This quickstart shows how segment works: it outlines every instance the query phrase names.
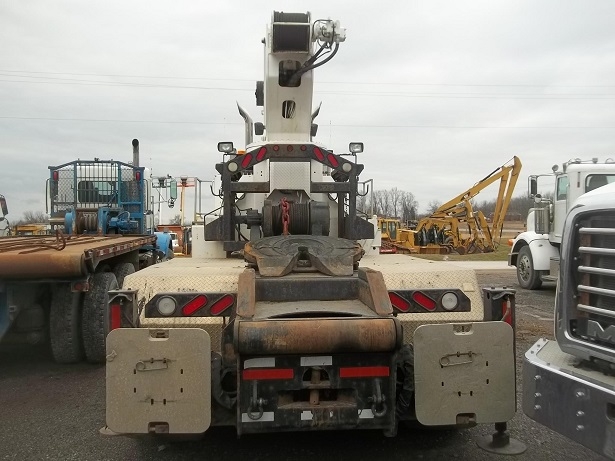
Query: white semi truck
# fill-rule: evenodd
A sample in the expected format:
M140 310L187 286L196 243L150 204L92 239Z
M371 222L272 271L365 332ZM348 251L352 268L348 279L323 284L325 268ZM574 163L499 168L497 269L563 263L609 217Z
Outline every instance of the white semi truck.
M554 164L552 174L555 178L555 187L552 198L547 199L538 194L538 176L529 176L529 193L536 201L538 207L530 209L526 222L527 230L516 237L513 242L511 251L508 256L509 265L516 266L519 285L526 289L537 289L546 281L555 282L558 277L562 236L566 215L575 201L582 195L599 187L615 181L615 161L609 158L603 163L599 163L597 157L587 161L576 159L570 160L562 165L562 170Z
M615 183L585 194L573 203L562 227L560 271L555 304L555 334L557 342L541 339L525 354L523 373L523 410L529 417L611 459L615 459Z
M205 224L203 250L165 263L164 268L152 267L127 276L122 289L111 292L108 313L122 321L107 337L107 433L134 434L201 434L214 425L234 425L238 434L296 430L377 429L394 436L399 420L414 420L429 426L462 426L496 422L497 436L485 443L493 450L506 444L505 424L515 413L514 292L497 289L481 291L473 271L402 255L366 256L358 241L374 238L374 226L356 210L357 187L363 166L315 142L317 111L312 112L313 70L334 57L346 35L336 20L312 20L309 13L275 13L265 35L265 80L257 83L256 104L264 107L264 122L256 123L239 107L246 124L246 152L238 153L230 141L217 144L224 160L215 167L221 178L221 216ZM350 154L362 153L363 143L350 143Z

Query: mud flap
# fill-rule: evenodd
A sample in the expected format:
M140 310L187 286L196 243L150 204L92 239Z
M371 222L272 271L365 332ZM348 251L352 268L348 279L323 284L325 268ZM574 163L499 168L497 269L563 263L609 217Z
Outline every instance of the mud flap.
M479 322L459 324L432 324L420 326L414 334L415 368L415 389L416 415L419 422L425 425L445 425L504 422L510 420L514 415L516 406L514 341L512 328L505 322Z
M112 331L107 337L106 348L106 418L108 428L117 433L129 434L158 433L184 434L203 433L209 428L211 420L211 349L210 338L206 330L191 328L169 329L139 329L121 328Z

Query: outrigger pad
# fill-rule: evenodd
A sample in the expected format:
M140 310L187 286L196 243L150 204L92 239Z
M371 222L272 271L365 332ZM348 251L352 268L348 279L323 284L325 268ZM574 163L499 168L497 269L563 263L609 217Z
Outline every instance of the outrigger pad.
M327 275L336 276L348 276L353 274L354 265L362 258L363 250L359 244L350 240L326 236L299 235L278 236L268 237L246 243L244 250L244 257L249 263L256 264L261 275L276 277L285 275L298 268L311 268Z

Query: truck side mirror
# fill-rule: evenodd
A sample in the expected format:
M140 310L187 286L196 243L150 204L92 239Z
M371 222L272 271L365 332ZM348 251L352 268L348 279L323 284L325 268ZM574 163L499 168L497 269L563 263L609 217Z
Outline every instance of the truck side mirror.
M170 199L174 201L177 199L177 182L175 179L171 179L169 183L170 195Z
M537 178L535 177L530 177L529 179L530 191L530 195L532 196L536 196L537 194Z

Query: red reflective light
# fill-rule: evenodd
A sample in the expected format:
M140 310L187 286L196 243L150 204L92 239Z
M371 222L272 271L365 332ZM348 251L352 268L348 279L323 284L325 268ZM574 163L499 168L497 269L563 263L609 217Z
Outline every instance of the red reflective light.
M389 292L389 296L392 306L398 310L404 312L408 312L410 309L411 305L409 301L408 301L404 298L393 292Z
M412 299L422 307L429 311L434 311L436 308L436 302L423 293L417 291L412 294Z
M245 154L242 159L241 164L243 168L247 168L250 164L252 160L252 155L250 154Z
M58 181L59 177L59 172L56 170L55 169L52 173L52 177L54 181Z
M267 152L267 151L266 147L261 147L258 152L256 156L257 161L261 161L265 156Z
M110 307L110 331L117 329L121 327L121 307L119 303L117 304L112 304Z
M504 300L502 303L502 318L501 320L507 323L512 326L513 326L512 321L512 306L511 304L511 309L509 311L508 305L508 301Z
M294 379L294 374L293 369L246 369L248 370L243 370L242 374L243 380L271 380L290 379Z
M316 157L320 162L324 161L324 155L321 150L317 147L313 147L315 148L313 150Z
M220 314L233 305L235 300L233 296L227 294L214 303L210 309L210 313L215 316Z
M135 179L136 181L140 181L141 179L141 172L139 171L135 171Z
M277 152L278 150L279 152L279 145L274 145L273 148L273 150Z
M339 165L339 163L337 159L334 154L329 154L328 157L329 163L330 163L332 167L337 168Z
M375 377L388 377L390 374L390 370L388 366L370 366L366 367L346 367L340 368L340 378L352 378Z
M308 148L304 145L303 144L300 148L301 151L306 151L307 149Z
M182 312L184 316L189 316L207 304L207 299L205 295L198 295L189 302L182 308Z
M287 150L288 152L292 152L294 149L293 145L287 145Z

